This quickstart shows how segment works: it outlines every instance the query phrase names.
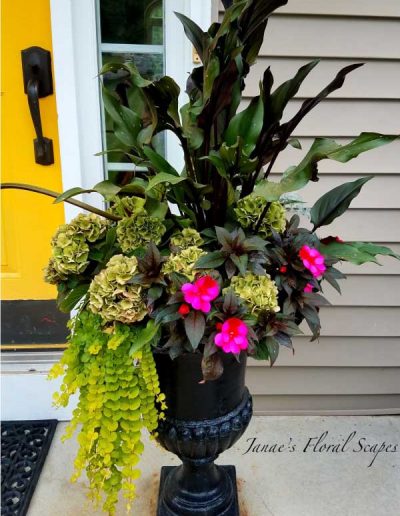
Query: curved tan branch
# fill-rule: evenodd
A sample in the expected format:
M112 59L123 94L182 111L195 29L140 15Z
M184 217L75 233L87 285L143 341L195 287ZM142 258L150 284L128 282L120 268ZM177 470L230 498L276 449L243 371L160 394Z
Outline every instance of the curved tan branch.
M16 189L28 191L45 195L50 197L57 198L60 194L54 191L31 185L18 183L0 183L0 189ZM117 216L105 211L80 201L70 198L63 201L81 208L85 210L96 214L108 219L115 221L121 220L121 217Z

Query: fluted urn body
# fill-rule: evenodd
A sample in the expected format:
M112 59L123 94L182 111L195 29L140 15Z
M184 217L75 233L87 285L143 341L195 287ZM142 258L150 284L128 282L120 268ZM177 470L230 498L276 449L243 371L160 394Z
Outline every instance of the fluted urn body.
M252 415L252 400L245 383L246 356L242 354L238 362L233 355L227 354L223 356L224 372L219 379L202 384L201 360L203 356L199 353L190 353L171 360L168 354L156 354L155 358L162 392L165 393L167 406L166 419L161 422L158 429L158 441L166 449L179 457L183 464L177 467L163 467L161 472L160 489L157 516L180 516L193 515L214 516L239 516L238 508L235 466L218 466L213 463L220 454L232 446L244 434Z

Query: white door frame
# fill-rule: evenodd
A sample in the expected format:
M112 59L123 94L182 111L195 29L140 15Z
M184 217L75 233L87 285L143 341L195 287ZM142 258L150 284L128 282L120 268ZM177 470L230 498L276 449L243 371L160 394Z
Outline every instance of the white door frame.
M99 58L97 35L96 0L50 0L55 88L57 108L63 190L78 186L89 188L104 178L104 164L102 158L94 155L102 149L102 133L99 84L98 80ZM1 377L1 411L3 420L22 419L51 419L68 420L76 403L76 396L68 408L56 409L52 406L52 394L60 386L60 381L47 381L47 374L51 366L60 358L61 352L28 352L3 353ZM181 25L172 12L182 12L197 22L201 27L206 28L211 24L213 0L165 0L166 73L174 78L182 90L180 104L184 102L185 85L188 74L193 67L192 48L185 35ZM167 159L180 171L183 161L179 144L175 138L167 138ZM96 193L80 197L94 206L102 207L102 199ZM66 222L70 220L81 210L64 202Z

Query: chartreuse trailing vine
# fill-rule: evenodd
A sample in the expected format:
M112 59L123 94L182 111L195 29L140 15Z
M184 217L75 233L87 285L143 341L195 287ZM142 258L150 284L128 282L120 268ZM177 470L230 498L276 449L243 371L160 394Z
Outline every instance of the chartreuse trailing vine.
M141 475L137 466L143 447L141 431L146 428L153 437L160 418L164 417L162 410L165 409L164 397L161 393L150 342L137 346L138 327L118 323L109 331L104 329L101 317L83 309L70 323L71 334L69 338L69 346L59 363L54 366L49 375L52 379L64 374L60 391L53 396L57 406L67 406L70 396L79 390L79 401L64 437L69 439L79 426L79 449L75 462L75 471L71 481L77 480L85 468L88 479L91 498L99 504L103 499L103 509L110 514L115 514L115 505L121 490L126 500L128 511L135 496L135 480Z

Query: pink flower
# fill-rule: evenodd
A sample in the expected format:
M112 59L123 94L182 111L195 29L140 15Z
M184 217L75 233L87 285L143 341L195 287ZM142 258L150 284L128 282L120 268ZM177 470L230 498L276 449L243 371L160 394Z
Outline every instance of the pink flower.
M181 289L184 295L184 300L195 309L207 313L211 311L211 301L215 299L219 294L219 284L209 275L198 278L194 283L187 283L182 285Z
M315 278L321 277L326 270L326 267L324 261L324 257L317 249L304 245L299 252L299 256L303 263L304 267L310 271Z
M309 293L313 292L313 288L314 288L312 284L311 283L306 283L308 284L304 287L304 291L305 293Z
M241 350L247 349L248 345L248 338L247 340L248 329L247 325L240 319L233 317L228 319L222 324L221 331L217 333L214 339L216 346L221 347L225 353L240 353Z

